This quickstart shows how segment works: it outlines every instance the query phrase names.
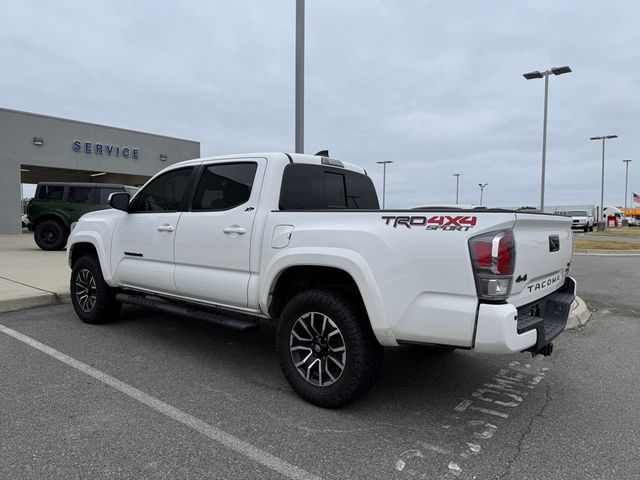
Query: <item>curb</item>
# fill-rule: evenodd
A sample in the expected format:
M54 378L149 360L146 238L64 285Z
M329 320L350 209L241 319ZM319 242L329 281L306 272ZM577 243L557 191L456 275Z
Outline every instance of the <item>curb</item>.
M60 293L47 292L18 298L0 300L0 313L5 313L32 308L70 303L70 296L69 292Z
M591 314L585 302L580 297L576 296L571 308L571 311L566 325L565 330L569 330L578 329L585 325L590 318Z

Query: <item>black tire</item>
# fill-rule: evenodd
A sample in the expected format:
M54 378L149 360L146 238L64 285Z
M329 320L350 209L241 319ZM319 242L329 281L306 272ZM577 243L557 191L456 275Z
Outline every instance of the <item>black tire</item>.
M54 220L44 220L37 225L35 229L34 238L36 243L41 249L49 251L54 250L62 250L65 246L69 233L65 226L58 221Z
M98 259L95 255L84 255L73 265L70 282L70 290L72 303L76 313L82 321L91 324L101 324L113 321L117 318L121 308L121 304L115 300L115 294L117 290L109 286L104 280Z
M590 229L588 225L586 225L583 230L586 233L590 231Z
M300 293L288 302L281 314L277 329L277 351L282 370L291 387L301 398L320 407L335 408L343 406L358 399L374 385L382 367L383 349L374 336L365 313L343 293L326 289L314 289ZM309 342L303 327L311 321L311 328L306 329L310 336ZM310 351L305 362L300 364L306 353ZM308 379L301 372L306 367Z

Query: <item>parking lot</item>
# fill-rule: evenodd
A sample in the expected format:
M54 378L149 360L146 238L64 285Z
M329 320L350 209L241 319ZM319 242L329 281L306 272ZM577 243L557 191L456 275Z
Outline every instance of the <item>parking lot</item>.
M2 394L0 432L0 478L317 478L633 478L640 467L636 446L640 419L633 404L640 395L639 315L637 305L640 257L575 256L573 270L581 295L594 310L591 321L580 331L566 331L555 343L555 354L548 358L525 355L491 356L462 351L435 355L414 347L387 350L384 371L375 389L359 402L340 410L323 410L299 400L282 377L274 350L274 329L269 325L246 335L190 320L126 307L120 322L96 327L81 323L67 304L0 314L0 350Z

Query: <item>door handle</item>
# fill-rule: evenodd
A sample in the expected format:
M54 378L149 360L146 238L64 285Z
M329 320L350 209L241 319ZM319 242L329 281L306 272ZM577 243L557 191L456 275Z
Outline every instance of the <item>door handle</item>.
M235 234L242 235L246 233L246 232L245 228L235 225L222 229L225 234Z
M171 225L167 224L163 224L159 226L157 226L157 231L164 232L172 232L176 229Z

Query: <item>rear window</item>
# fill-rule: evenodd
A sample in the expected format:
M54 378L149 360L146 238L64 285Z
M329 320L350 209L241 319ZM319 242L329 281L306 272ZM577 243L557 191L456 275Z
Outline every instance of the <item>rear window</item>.
M38 188L38 193L37 198L44 200L63 200L64 186L56 185L40 185Z
M280 199L280 210L306 209L311 210L338 209L378 209L379 205L377 195L371 179L365 175L342 169L318 165L300 164L289 164L285 169L282 183Z

